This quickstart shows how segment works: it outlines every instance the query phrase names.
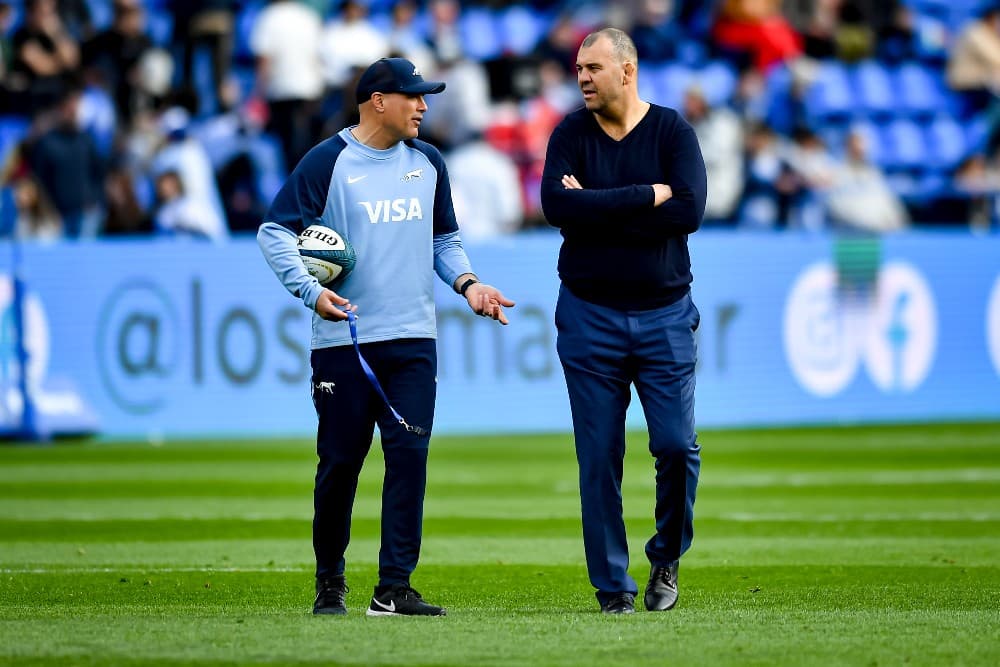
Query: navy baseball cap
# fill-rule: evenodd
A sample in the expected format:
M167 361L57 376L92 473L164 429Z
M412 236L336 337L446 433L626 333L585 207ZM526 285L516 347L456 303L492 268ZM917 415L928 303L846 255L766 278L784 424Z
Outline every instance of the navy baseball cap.
M404 58L382 58L369 66L361 76L358 83L356 91L357 103L361 104L368 101L373 93L377 92L386 93L401 93L411 95L421 95L441 93L445 88L445 82L425 81L416 66L410 61Z

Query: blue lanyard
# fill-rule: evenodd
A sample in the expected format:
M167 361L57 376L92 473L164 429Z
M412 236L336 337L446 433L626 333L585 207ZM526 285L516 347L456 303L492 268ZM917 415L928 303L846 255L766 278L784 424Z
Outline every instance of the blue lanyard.
M398 422L406 431L419 435L428 435L429 431L418 426L410 426L399 413L394 409L370 366L364 358L360 350L357 334L356 316L353 311L346 310L351 336L360 364L372 386L380 396L394 417Z

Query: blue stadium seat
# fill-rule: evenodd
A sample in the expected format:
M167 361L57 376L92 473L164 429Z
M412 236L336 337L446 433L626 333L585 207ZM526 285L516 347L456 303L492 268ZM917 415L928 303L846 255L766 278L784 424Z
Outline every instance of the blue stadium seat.
M887 145L887 138L884 132L880 131L874 124L868 121L857 121L851 124L850 132L859 134L865 144L868 161L877 166L885 167L891 158L890 151Z
M930 166L935 169L942 171L951 171L967 153L968 147L966 133L962 126L951 116L942 114L934 119L926 128L926 143L929 150Z
M168 47L172 41L174 26L173 16L169 9L158 9L150 8L147 12L147 32L154 43L160 46Z
M946 111L950 105L946 90L941 76L925 65L910 62L902 65L896 70L894 92L903 111L914 116L929 116Z
M806 111L816 121L822 122L835 121L846 121L854 112L855 101L850 84L846 68L841 63L833 61L824 61L819 65L815 80L805 93Z
M692 84L696 83L692 70L683 65L676 63L670 63L659 69L659 76L654 80L655 86L656 98L661 101L657 103L676 109L681 109L685 93Z
M897 118L889 123L885 129L886 139L891 152L886 167L904 170L923 170L928 166L929 154L924 134L918 125L909 119Z
M501 43L503 51L519 55L526 55L534 49L547 30L547 19L537 11L521 5L514 5L500 12L498 20Z
M0 189L0 239L13 236L14 231L16 227L17 215L17 207L14 195L14 188L10 186L2 186Z
M709 104L714 107L728 104L731 100L737 85L737 74L730 65L722 61L713 61L701 69L693 73L694 82L700 86Z
M985 114L980 114L966 122L964 126L966 138L966 146L968 152L981 152L985 151L989 132L989 125Z
M459 29L463 49L466 56L474 60L491 60L501 55L502 51L498 22L490 10L477 7L471 7L464 9L459 20Z
M788 134L796 123L796 115L791 97L792 73L786 65L779 64L772 67L765 76L764 93L767 123L778 132Z
M661 105L665 105L665 101L660 97L659 82L665 75L664 71L667 66L659 63L641 63L641 73L638 79L638 91L641 99Z
M865 61L856 66L851 73L853 81L854 95L863 110L871 116L887 116L892 115L896 108L896 102L890 74L887 68L882 64L876 61Z
M251 0L250 2L246 2L236 17L234 40L234 56L237 60L245 62L252 62L253 56L250 46L250 37L258 15L266 4L263 0Z
M6 158L8 152L24 139L30 126L30 121L27 117L15 115L5 115L0 117L0 161Z

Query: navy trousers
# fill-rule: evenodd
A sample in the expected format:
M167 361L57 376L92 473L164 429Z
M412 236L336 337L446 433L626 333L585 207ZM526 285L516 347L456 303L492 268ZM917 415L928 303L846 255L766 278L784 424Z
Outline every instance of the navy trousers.
M362 352L396 410L412 425L421 427L429 433L420 435L407 431L396 421L365 375L352 345L312 350L312 395L319 420L317 442L318 463L314 491L313 542L317 565L317 578L343 574L353 506L360 470L373 441L374 427L378 423L385 462L381 516L381 546L379 556L379 585L406 583L417 564L421 543L427 455L435 405L437 361L434 339L407 339L361 344Z
M653 566L671 565L689 548L693 535L693 509L701 460L694 425L694 402L696 347L694 332L701 318L689 294L669 306L651 310L628 311L596 305L578 298L563 285L560 290L556 312L557 349L564 370L572 414L579 475L584 543L589 577L602 604L620 592L638 593L636 582L628 573L629 558L621 496L625 439L625 419L634 383L646 418L650 451L655 460L656 476L655 533L646 545L646 555Z

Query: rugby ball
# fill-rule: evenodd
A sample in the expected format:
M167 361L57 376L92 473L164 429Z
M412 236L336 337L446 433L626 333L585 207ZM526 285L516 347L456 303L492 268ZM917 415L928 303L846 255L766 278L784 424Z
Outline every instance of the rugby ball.
M319 224L309 226L298 235L297 248L307 271L325 287L330 288L341 284L353 269L356 263L356 254L352 244L331 228Z

